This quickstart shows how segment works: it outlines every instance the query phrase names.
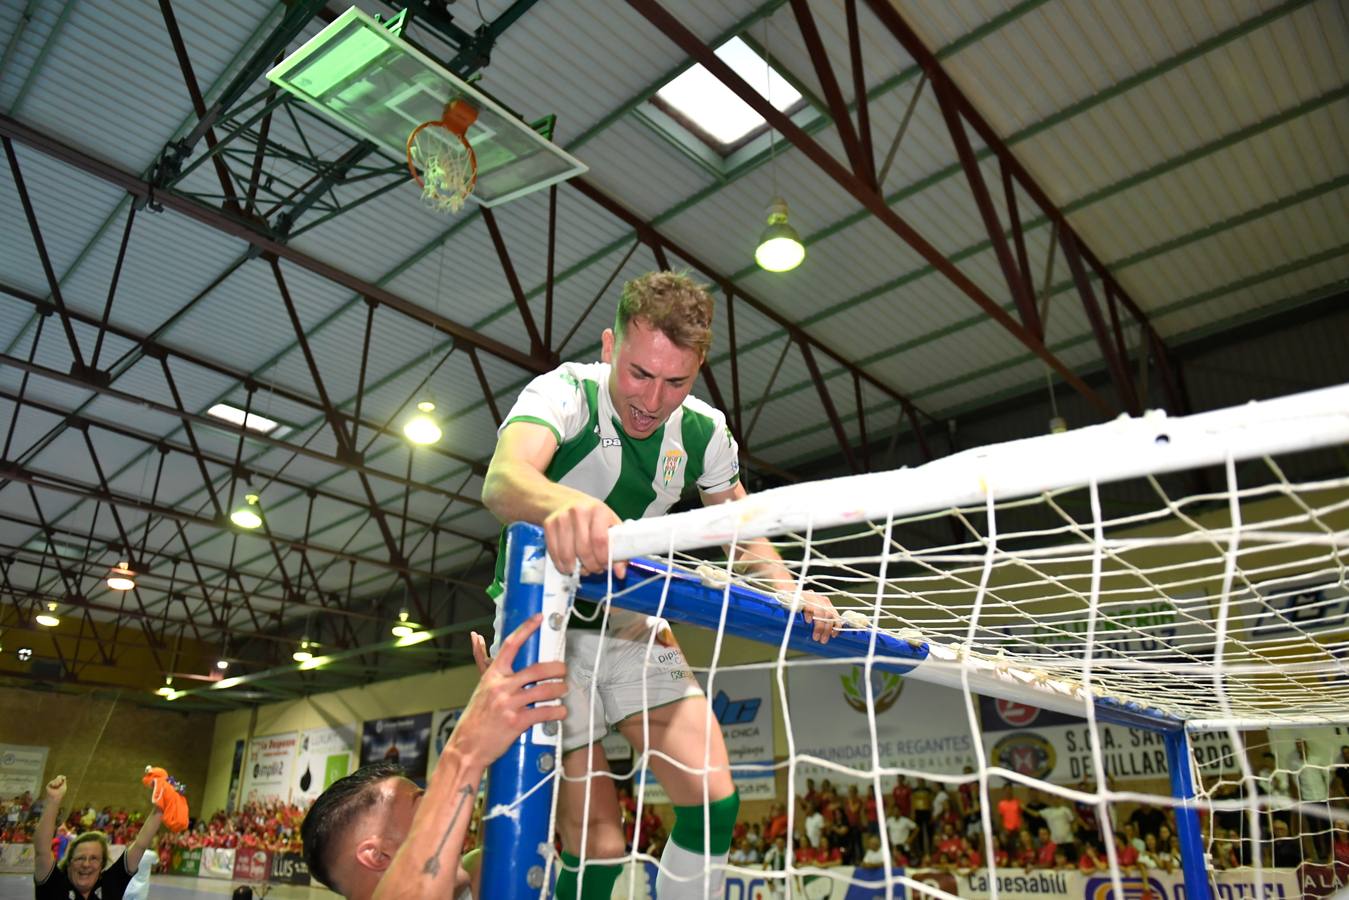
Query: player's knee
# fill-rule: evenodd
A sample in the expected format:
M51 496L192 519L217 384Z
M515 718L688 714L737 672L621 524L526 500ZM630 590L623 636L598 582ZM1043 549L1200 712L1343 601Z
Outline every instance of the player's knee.
M610 859L622 857L627 852L622 827L611 821L592 817L583 829L581 816L563 816L559 823L562 834L564 847L567 851L579 856L583 830L585 841L585 856L589 859Z

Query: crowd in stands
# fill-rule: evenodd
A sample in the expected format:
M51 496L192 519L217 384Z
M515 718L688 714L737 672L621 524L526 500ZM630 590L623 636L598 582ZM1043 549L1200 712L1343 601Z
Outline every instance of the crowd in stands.
M300 827L306 809L295 804L275 801L250 802L231 814L218 810L208 819L196 819L188 830L177 834L167 834L161 837L158 847L161 864L166 864L174 848L195 849L203 848L244 849L262 849L271 852L301 852Z
M992 827L991 851L998 867L1077 870L1087 873L1109 870L1111 852L1122 872L1175 871L1182 865L1175 813L1170 807L1112 804L1110 829L1102 829L1098 805L1009 784L997 790L990 810L982 810L976 781L956 785L900 776L879 801L869 785L836 786L828 779L808 779L789 820L787 804L775 802L759 820L742 816L733 833L730 862L739 866L785 869L789 852L794 866L883 868L888 847L892 866L966 870L984 867L991 843L985 837L985 814ZM1349 868L1349 830L1303 815L1291 798L1315 797L1323 786L1328 805L1349 809L1349 749L1345 747L1342 764L1310 774L1296 769L1303 781L1292 795L1287 771L1262 770L1254 782L1261 794L1261 843L1254 840L1242 781L1212 781L1206 786L1214 810L1199 817L1212 868L1219 870L1251 865L1257 851L1264 866L1295 867L1305 861ZM301 852L300 829L305 809L292 803L249 803L233 813L218 811L178 834L162 833L158 846L159 862L166 866L175 848L257 848L275 852ZM77 803L60 824L52 848L59 857L67 841L86 830L104 831L113 845L132 842L145 813ZM629 848L658 859L668 837L660 806L638 804L628 785L619 783L619 799ZM30 843L42 803L27 794L0 801L0 843ZM481 798L464 849L476 846L480 832ZM1082 794L1094 794L1094 785L1084 781L1074 787ZM1306 779L1324 778L1320 788Z

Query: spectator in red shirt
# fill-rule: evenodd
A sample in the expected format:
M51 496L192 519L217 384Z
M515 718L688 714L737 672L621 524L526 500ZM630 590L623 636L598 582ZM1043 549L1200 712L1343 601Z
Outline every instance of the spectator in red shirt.
M1084 842L1078 858L1078 868L1084 875L1106 870L1107 862L1098 852L1094 842Z
M954 826L948 822L942 826L942 830L936 845L936 849L939 854L944 854L955 860L962 855L962 840L956 833Z
M1114 832L1115 853L1118 864L1121 868L1136 866L1138 859L1138 851L1120 832Z
M787 835L788 819L785 805L780 803L773 806L769 825L764 836L764 840L771 844L776 838Z
M1053 868L1055 864L1055 854L1058 847L1052 839L1048 828L1043 826L1039 829L1038 838L1039 847L1036 853L1036 863L1039 868Z
M900 775L897 780L896 786L892 791L892 797L901 816L912 818L912 789L909 785L906 776Z
M1021 866L1029 870L1036 862L1037 854L1033 838L1028 829L1021 829L1017 834L1018 843L1014 851L1013 858L1016 865Z

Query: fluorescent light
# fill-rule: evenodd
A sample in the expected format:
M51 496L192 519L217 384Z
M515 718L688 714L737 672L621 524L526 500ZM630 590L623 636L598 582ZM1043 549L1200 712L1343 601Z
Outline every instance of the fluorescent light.
M281 427L279 422L251 412L247 414L246 426L244 410L222 403L218 403L207 409L207 414L235 425L244 425L248 429L264 434L272 434L280 428L282 430L273 436L279 437L290 429Z
M698 64L686 70L659 90L657 96L721 144L731 144L765 124L765 120L702 65ZM775 70L770 70L764 59L739 37L734 37L715 50L716 55L779 111L784 111L801 100L801 94Z

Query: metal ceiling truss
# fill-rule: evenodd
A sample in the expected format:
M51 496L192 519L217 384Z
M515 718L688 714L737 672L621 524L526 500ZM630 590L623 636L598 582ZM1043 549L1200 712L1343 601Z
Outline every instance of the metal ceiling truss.
M743 100L827 175L979 307L990 318L1044 362L1104 415L1113 415L1116 409L1044 345L1043 325L1034 304L1023 232L1016 206L1014 186L1026 193L1052 222L1070 260L1076 256L1105 287L1108 306L1123 305L1149 337L1150 348L1163 372L1171 406L1185 412L1184 398L1177 389L1165 346L1137 305L1082 242L1063 215L1010 152L888 0L867 0L869 8L923 70L925 80L931 83L1020 319L1014 318L886 203L876 172L870 132L867 94L860 81L862 55L855 0L847 0L849 55L853 70L857 126L852 118L806 0L791 0L791 5L849 164L841 163L792 120L772 106L656 0L629 0L630 6ZM1113 314L1109 331L1100 317L1084 268L1079 291L1103 355L1112 372L1117 396L1128 411L1139 413L1139 396L1130 378L1118 314ZM1001 163L1012 243L998 216L964 127L967 122Z
M289 619L318 614L339 644L361 657L360 672L376 672L382 655L360 651L381 624L350 588L357 564L395 576L423 624L449 635L443 616L456 617L456 597L423 597L426 586L478 587L436 571L440 533L479 545L478 561L494 547L493 535L477 535L408 514L408 494L413 489L476 508L477 499L412 479L410 456L404 476L373 465L368 454L377 438L402 439L393 428L362 416L375 314L397 313L439 331L469 358L488 412L498 424L503 416L481 355L507 362L527 377L549 370L638 247L644 243L663 269L673 255L712 279L726 296L730 381L725 395L710 364L701 372L713 401L726 412L748 466L783 481L798 477L753 453L752 434L788 353L795 347L807 368L844 459L855 472L872 466L863 387L898 404L925 459L932 456L925 428L946 429L907 397L744 290L589 181L574 178L568 185L631 228L637 240L574 327L554 344L554 297L558 186L549 189L545 285L526 293L494 214L483 208L454 224L441 242L480 217L495 249L529 349L519 350L290 246L287 240L408 180L403 165L365 164L374 147L361 141L333 160L318 159L306 141L299 117L313 115L270 86L247 99L245 95L315 14L325 15L322 0L296 1L212 105L204 101L169 0L160 0L161 13L198 121L185 137L167 146L148 178L139 178L3 114L0 134L51 294L45 299L4 284L0 289L41 313L27 359L0 353L0 364L23 372L19 388L1 398L62 419L24 452L13 452L13 424L6 435L0 491L26 484L39 518L5 517L32 527L47 544L38 559L40 573L54 566L82 614L114 612L140 622L152 653L161 648L172 623L204 642L245 636L271 648L251 662L263 665L291 640L279 627ZM1113 408L1045 348L1015 197L1016 185L1053 219L1066 256L1086 272L1082 299L1091 313L1093 275L1104 289L1105 311L1091 319L1116 377L1128 379L1128 356L1120 328L1120 304L1143 326L1170 388L1165 348L1134 303L1086 248L931 57L911 52L933 84L1021 319L1011 317L884 204L880 186L899 143L897 139L878 173L864 86L856 0L846 2L856 126L805 0L791 2L849 163L845 168L720 63L707 47L651 0L629 2L746 101L826 173L1103 412ZM258 259L269 266L278 297L313 383L313 394L274 388L276 395L316 412L336 443L333 455L211 418L186 408L173 374L182 365L198 366L243 388L250 410L259 376L167 345L166 330L247 262ZM69 308L62 297L11 141L65 163L127 193L132 198L102 313L96 317ZM174 212L248 244L246 251L171 317L145 335L109 321L136 215L145 209ZM330 394L286 282L288 267L300 268L361 298L367 306L358 384L350 414ZM255 477L290 488L311 503L303 536L260 533L275 565L266 573L244 570L234 561L240 535L233 534L228 565L197 558L186 528L221 529L239 481ZM112 490L89 432L101 431L166 456L190 456L196 464L209 515L157 497L132 496ZM183 429L186 444L113 422L26 396L31 378L50 380L171 417ZM757 403L744 402L735 321L746 307L786 332L782 354ZM449 67L465 76L486 62L492 41L533 3L520 0L494 22L469 35L424 2L405 4L458 49ZM375 552L322 545L311 539L312 502L318 497L351 505L375 523L381 541ZM121 546L164 600L151 610L134 590L116 608L89 598L78 588L100 575L101 559L113 545ZM347 496L244 459L244 444L305 457L357 476L361 497ZM59 475L33 464L39 452L72 426L82 433L97 477L92 482ZM1000 156L1010 241L978 171L964 121ZM114 388L116 379L145 357L157 361L173 403L157 401ZM87 533L64 529L40 508L48 493L95 501L95 518ZM45 320L55 314L75 365L64 373L35 361ZM856 406L856 436L850 435L819 363L822 357L841 370ZM183 178L208 163L216 172L219 208L183 191ZM10 584L7 565L4 585L22 627L29 627L19 598L31 605L51 594L40 578L32 587ZM271 156L302 166L309 175L298 183L267 183L264 163ZM201 427L225 432L237 441L233 459L204 451L195 432ZM409 563L408 524L433 538L427 568ZM83 540L91 557L69 565L50 550L53 541ZM326 572L344 560L349 568L347 597L320 588ZM280 144L271 126L277 111L289 117L303 148ZM101 368L105 334L130 342L133 349ZM374 494L376 481L402 489L402 510L387 507ZM172 525L172 546L147 547L152 522ZM136 510L146 519L139 547L118 510ZM484 461L432 449L472 473L482 474ZM94 352L86 364L75 325L95 330ZM903 22L870 6L907 49ZM353 198L338 199L337 188L367 182L377 186ZM31 563L34 552L26 546L3 549L9 560ZM108 507L117 535L98 532L98 511ZM542 324L536 321L530 298L543 292Z

